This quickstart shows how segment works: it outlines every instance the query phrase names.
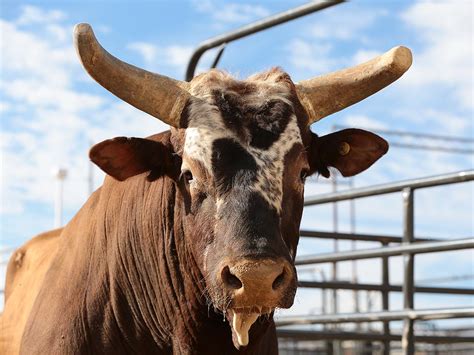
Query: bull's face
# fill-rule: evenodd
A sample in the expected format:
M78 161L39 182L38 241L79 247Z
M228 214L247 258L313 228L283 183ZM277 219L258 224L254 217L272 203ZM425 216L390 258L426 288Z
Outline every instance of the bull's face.
M270 313L277 307L289 308L292 304L296 289L296 275L293 263L298 239L298 228L302 212L304 180L310 170L307 147L310 139L305 117L298 117L295 108L297 101L295 88L288 76L279 70L275 70L243 81L237 81L220 72L214 71L197 78L191 91L197 99L191 102L188 112L182 157L181 174L185 187L184 198L187 209L185 226L205 280L210 299L215 307L224 312L233 326L235 340L241 345L247 345L248 329L261 313Z
M88 25L79 25L76 30L77 48L85 67L98 82L124 100L173 126L168 143L136 138L118 138L100 143L91 150L90 158L106 172L120 181L149 170L148 179L152 181L165 174L175 181L186 244L190 248L193 260L198 265L208 301L218 310L225 314L232 326L235 347L248 345L248 330L260 315L271 313L277 307L287 308L292 305L297 284L294 262L298 240L298 232L303 206L304 178L316 172L328 178L330 166L336 168L343 176L352 176L366 169L388 150L388 145L383 139L369 132L350 129L319 137L309 131L311 123L362 99L398 78L410 66L411 58L407 49L398 48L379 58L355 68L295 85L287 74L276 68L240 82L219 71L211 71L185 83L142 71L117 60L101 48Z

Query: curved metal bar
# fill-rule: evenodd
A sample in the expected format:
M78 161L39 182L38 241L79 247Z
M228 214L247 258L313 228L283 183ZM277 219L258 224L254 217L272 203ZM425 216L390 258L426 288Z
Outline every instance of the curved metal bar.
M371 186L333 193L323 194L305 198L304 206L309 206L327 203L366 197L397 192L401 191L405 188L409 187L415 189L425 188L438 186L455 183L465 182L474 180L474 170L467 170L458 172L424 178L415 179L380 185Z
M197 65L202 55L208 50L219 46L225 43L229 43L231 42L258 32L309 14L336 5L346 1L344 0L332 0L330 1L313 1L303 5L257 21L244 26L239 29L211 38L199 44L190 58L186 72L185 80L190 81L194 76Z
M227 43L223 43L219 48L216 56L211 66L211 70L212 69L216 68L219 62L226 47Z

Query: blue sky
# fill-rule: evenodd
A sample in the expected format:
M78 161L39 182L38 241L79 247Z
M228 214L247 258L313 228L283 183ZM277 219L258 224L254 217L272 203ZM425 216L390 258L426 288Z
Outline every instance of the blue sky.
M87 198L87 152L91 144L115 136L146 136L165 129L165 125L121 102L90 79L81 67L72 46L72 29L75 23L87 22L92 25L99 40L108 51L132 64L182 80L189 55L198 42L258 19L304 3L299 1L11 1L0 2L1 76L0 98L2 163L0 233L2 246L19 245L35 234L51 228L53 223L54 181L51 170L60 166L68 169L69 176L65 184L65 216L70 219ZM361 63L400 44L413 50L414 64L408 73L391 86L363 102L314 124L312 129L322 134L332 131L335 124L354 127L390 129L474 138L473 117L473 5L469 0L428 2L408 1L355 1L337 6L241 40L228 46L219 66L240 77L274 66L282 66L296 81ZM416 234L444 238L473 236L474 194L472 183L417 192L416 207ZM373 167L354 179L354 185L361 186L474 168L473 156L401 149L394 147ZM392 195L382 198L357 201L357 231L370 233L401 234L401 196ZM434 273L442 275L473 273L472 252L456 252L444 256L433 254L421 257L416 272L419 279L432 277ZM320 207L305 211L303 226L325 230L331 230L331 208ZM305 240L298 251L302 254L330 251L330 243ZM364 281L378 282L380 276L375 262L360 262ZM307 309L307 300L320 293L300 293L295 312ZM328 192L331 186L321 183L309 183L306 194ZM347 205L341 204L341 230L348 230ZM401 262L393 259L393 281L401 281ZM212 52L201 60L199 70L205 70L214 57ZM419 296L421 304L441 304L438 298ZM443 145L447 143L424 140L403 140L404 142ZM94 172L95 188L100 185L103 175L97 168ZM460 305L473 303L465 298L450 296ZM465 143L456 147L473 149L473 144ZM346 267L341 267L342 278L351 271ZM395 309L401 302L397 297L393 303ZM458 285L473 284L471 279ZM361 244L357 247L376 246Z

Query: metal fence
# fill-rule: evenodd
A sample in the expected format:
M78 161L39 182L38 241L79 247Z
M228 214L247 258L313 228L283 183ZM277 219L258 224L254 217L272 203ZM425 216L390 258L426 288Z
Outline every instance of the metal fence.
M415 292L424 293L474 295L474 289L466 288L432 287L417 287L414 283L414 267L416 254L448 251L474 248L474 238L451 240L417 239L414 235L414 190L450 184L454 184L474 180L474 170L449 174L351 190L333 193L308 198L304 201L306 207L398 192L402 193L404 223L403 236L384 236L376 235L322 232L302 230L301 237L378 242L383 246L377 249L359 250L300 257L296 259L296 266L310 265L375 258L382 258L382 284L366 284L335 281L329 282L299 281L299 287L339 290L363 290L381 292L383 312L376 312L345 314L329 314L312 316L280 318L277 322L279 338L301 340L366 340L383 342L383 354L390 354L390 341L401 341L403 354L415 354L415 342L440 343L474 343L474 336L414 336L414 321L421 320L474 317L474 308L452 308L421 310L414 310L414 296ZM281 328L292 325L351 323L362 322L383 322L383 333L364 333L358 332L300 330ZM389 280L389 257L401 255L404 257L404 276L402 285L390 285ZM400 311L389 311L389 296L390 292L402 292L404 309ZM404 320L402 335L391 334L390 321ZM389 246L390 243L399 243L395 246Z

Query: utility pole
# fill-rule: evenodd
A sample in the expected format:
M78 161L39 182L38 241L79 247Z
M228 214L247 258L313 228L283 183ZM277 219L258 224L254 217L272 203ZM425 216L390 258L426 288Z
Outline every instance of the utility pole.
M67 176L67 170L62 168L58 168L53 171L54 176L57 180L56 187L55 199L54 216L54 228L60 228L63 224L63 189L64 181Z

